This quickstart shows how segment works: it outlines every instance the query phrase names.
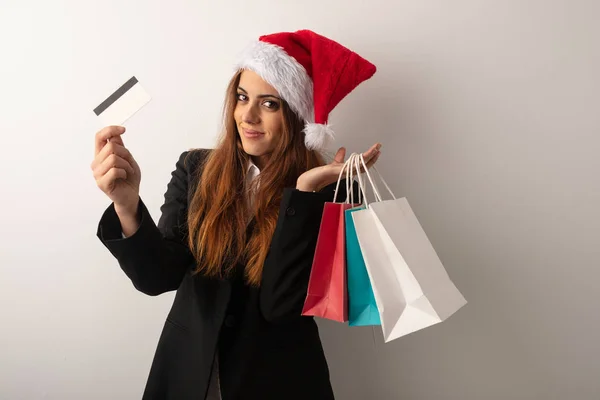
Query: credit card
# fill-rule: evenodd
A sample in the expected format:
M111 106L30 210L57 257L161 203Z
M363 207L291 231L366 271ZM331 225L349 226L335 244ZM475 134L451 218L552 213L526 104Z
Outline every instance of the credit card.
M96 115L100 118L104 126L111 125L122 125L137 112L147 104L151 100L151 96L147 92L141 85L135 76L133 76L108 97L93 110Z

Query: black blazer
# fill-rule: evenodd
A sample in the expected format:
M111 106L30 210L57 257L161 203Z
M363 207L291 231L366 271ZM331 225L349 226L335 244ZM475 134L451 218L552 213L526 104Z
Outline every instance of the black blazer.
M200 400L206 397L214 355L218 350L222 396L223 400L326 400L334 398L327 364L314 318L301 316L324 204L334 199L335 183L316 193L303 192L290 187L285 189L276 228L265 264L260 288L252 288L244 284L240 274L226 281L191 275L196 263L185 242L187 208L198 182L198 171L208 150L194 150L181 153L167 187L159 221L155 224L144 203L140 198L141 225L135 235L122 239L120 223L112 204L106 209L99 222L97 236L116 259L137 290L153 297L168 291L177 290L173 305L166 318L150 370L143 397L148 400ZM342 180L336 202L345 202L346 188Z

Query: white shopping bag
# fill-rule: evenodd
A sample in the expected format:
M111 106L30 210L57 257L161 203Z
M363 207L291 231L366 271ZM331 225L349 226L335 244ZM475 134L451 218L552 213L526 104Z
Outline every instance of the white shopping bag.
M356 211L352 214L359 243L372 286L377 306L380 314L384 339L387 342L446 320L467 303L448 275L437 254L411 208L406 198L396 198L375 167L373 167L393 198L383 201L376 186L373 181L361 155L352 155L361 161L377 200L371 204L363 196L365 209ZM364 181L358 173L361 190L365 194Z

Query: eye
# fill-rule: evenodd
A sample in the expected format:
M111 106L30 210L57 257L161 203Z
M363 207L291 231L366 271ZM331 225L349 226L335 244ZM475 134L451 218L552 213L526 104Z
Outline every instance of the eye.
M263 104L268 108L272 110L277 110L279 106L279 105L277 102L270 100L266 100Z
M247 100L247 96L242 93L238 93L237 95L237 99L240 101L245 101Z

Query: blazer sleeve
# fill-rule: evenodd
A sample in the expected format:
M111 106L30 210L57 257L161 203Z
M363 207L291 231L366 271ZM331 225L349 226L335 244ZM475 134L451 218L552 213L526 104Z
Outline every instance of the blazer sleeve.
M133 235L123 238L120 222L114 208L114 202L105 210L98 225L97 234L98 238L117 260L121 268L131 281L136 289L146 294L155 296L178 288L186 271L194 262L194 258L185 241L187 236L188 182L188 168L195 163L188 163L187 157L190 152L186 151L182 153L171 174L171 178L164 195L164 202L160 209L161 215L157 225L140 197L139 206L140 226Z
M264 263L260 292L260 305L263 316L268 322L284 322L301 316L302 309L307 293L308 284L325 202L333 202L335 183L318 192L305 192L292 188L285 188L280 207L279 216L269 252ZM339 193L335 202L344 202L346 197L346 189L344 184L340 184ZM355 199L357 199L359 190L358 183L354 182L353 188Z

